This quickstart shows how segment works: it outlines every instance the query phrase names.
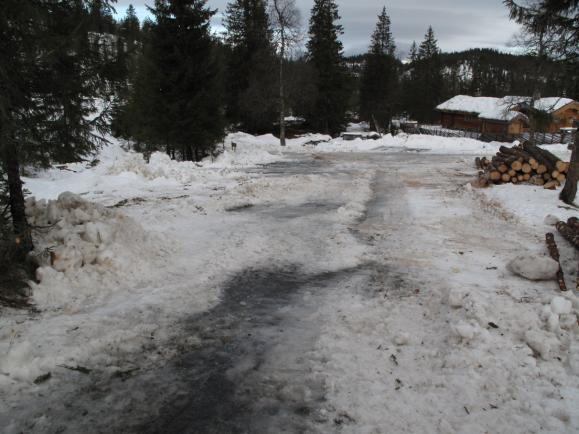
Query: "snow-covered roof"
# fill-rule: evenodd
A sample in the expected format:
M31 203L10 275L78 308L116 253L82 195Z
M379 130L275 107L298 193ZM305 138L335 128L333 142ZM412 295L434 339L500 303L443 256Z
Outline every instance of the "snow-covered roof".
M556 111L571 103L575 102L573 99L556 97L549 97L547 98L543 98L535 102L535 106L537 109L551 113Z
M464 95L458 95L437 106L437 110L443 111L454 112L469 113L477 115L480 119L495 120L509 122L518 117L527 118L514 108L518 105L531 102L531 97L511 96L506 96L502 98L486 97L475 97ZM550 113L556 111L574 101L568 98L551 97L539 99L535 103L535 107L540 110Z
M458 95L441 104L436 108L441 111L445 111L469 113L477 115L479 118L484 119L506 121L510 121L523 114L519 112L512 110L512 104L504 98L484 97L475 97L464 95Z

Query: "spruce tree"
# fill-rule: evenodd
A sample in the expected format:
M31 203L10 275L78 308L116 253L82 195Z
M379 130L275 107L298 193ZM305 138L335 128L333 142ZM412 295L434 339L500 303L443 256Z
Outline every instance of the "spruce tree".
M140 39L140 23L135 10L134 6L132 4L127 7L125 18L120 22L120 29L119 33L125 40L127 44L127 52L132 53L136 44Z
M115 76L117 77L111 127L114 136L127 137L131 136L131 116L128 105L130 100L131 86L135 85L137 74L137 68L140 56L142 55L142 41L140 23L133 6L129 5L126 11L126 16L120 21L117 37L117 43L115 69Z
M343 31L343 27L336 22L340 19L337 3L333 0L315 0L311 13L309 30L310 38L307 45L309 60L315 72L316 100L307 118L308 123L317 130L334 135L340 132L345 124L348 101L348 80L343 55L343 46L339 38Z
M113 125L123 137L132 139L135 143L135 151L148 153L166 147L166 141L159 139L157 119L163 114L163 101L159 93L159 76L152 43L154 23L147 18L143 23L140 39L140 47L137 51L134 70L131 75L131 84L125 107L121 105L118 117Z
M149 113L153 117L140 120L149 125L148 130L153 135L149 139L165 147L169 153L178 152L184 160L198 160L205 156L222 136L224 128L222 112L222 98L220 65L215 56L214 42L210 33L210 19L216 12L206 7L206 0L156 0L155 6L152 10L156 20L150 33L149 62L146 71L145 103L155 104L154 110Z
M394 109L394 94L397 83L397 75L396 60L394 56L395 50L395 45L390 26L390 19L384 7L378 18L377 26L372 36L372 41L370 49L366 56L362 73L360 89L360 118L365 121L376 123L376 129L387 128Z
M235 124L239 124L246 131L252 133L262 133L271 131L278 111L278 100L275 52L272 41L272 33L264 0L235 0L227 5L225 24L227 30L226 39L230 52L228 57L226 77L226 109L228 121Z
M424 40L419 46L417 59L414 68L414 76L411 85L413 88L411 92L415 98L412 114L421 122L429 122L434 121L437 117L435 110L436 106L442 102L443 96L443 88L442 65L440 61L440 51L432 27L429 27Z
M10 215L20 252L24 255L33 248L31 232L26 219L20 170L21 164L47 165L52 162L63 162L76 161L90 154L102 142L95 130L102 133L106 128L106 111L95 117L97 110L95 98L104 88L101 75L95 72L102 62L102 54L91 40L89 30L89 15L85 3L75 0L65 0L57 2L40 2L32 0L5 0L0 10L0 145L0 160L5 171L8 185Z

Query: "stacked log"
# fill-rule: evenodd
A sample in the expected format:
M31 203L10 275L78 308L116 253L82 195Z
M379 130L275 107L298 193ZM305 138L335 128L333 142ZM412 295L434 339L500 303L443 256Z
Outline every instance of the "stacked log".
M564 183L569 167L569 163L562 161L552 153L529 142L525 142L519 145L512 147L501 146L498 153L490 160L485 157L475 159L475 166L480 170L478 182L479 186L486 186L490 184L519 183L528 183L541 186L547 189L555 189Z

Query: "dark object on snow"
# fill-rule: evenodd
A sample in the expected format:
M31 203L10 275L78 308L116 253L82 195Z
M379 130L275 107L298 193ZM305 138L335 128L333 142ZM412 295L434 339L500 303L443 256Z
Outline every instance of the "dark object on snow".
M87 375L91 373L93 371L92 370L82 366L74 366L62 365L58 365L58 366L63 368L69 370L81 373Z
M546 233L546 242L549 252L550 256L559 264L559 269L557 273L557 280L561 291L567 291L566 282L565 284L564 274L560 264L560 256L558 248L553 233Z
M574 230L579 232L579 219L576 217L570 217L567 222L568 226Z
M326 140L311 140L303 144L303 146L308 146L308 145L312 146L316 146L321 143L325 143L328 141Z
M140 370L141 369L137 367L128 370L122 371L118 371L113 374L114 379L115 378L119 378L123 382L135 375L136 372Z
M352 141L357 139L361 139L363 138L363 134L361 133L353 133L349 132L347 133L342 133L341 136L344 141Z
M49 380L51 377L52 376L50 372L46 373L48 374L44 374L36 378L33 382L34 384L38 385L43 383Z
M560 234L572 244L573 244L576 249L579 249L579 231L572 230L574 229L565 222L561 221L556 224L556 227Z

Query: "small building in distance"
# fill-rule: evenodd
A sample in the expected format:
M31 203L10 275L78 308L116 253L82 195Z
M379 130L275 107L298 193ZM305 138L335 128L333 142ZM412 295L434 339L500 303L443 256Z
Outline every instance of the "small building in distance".
M484 97L475 97L463 95L458 95L441 104L436 109L441 113L441 125L446 128L481 132L491 134L518 135L529 130L529 120L525 113L528 112L531 97L506 96L502 98ZM553 133L559 133L561 129L574 127L579 120L579 103L571 99L555 97L538 99L533 107L551 115L551 120L544 132Z

